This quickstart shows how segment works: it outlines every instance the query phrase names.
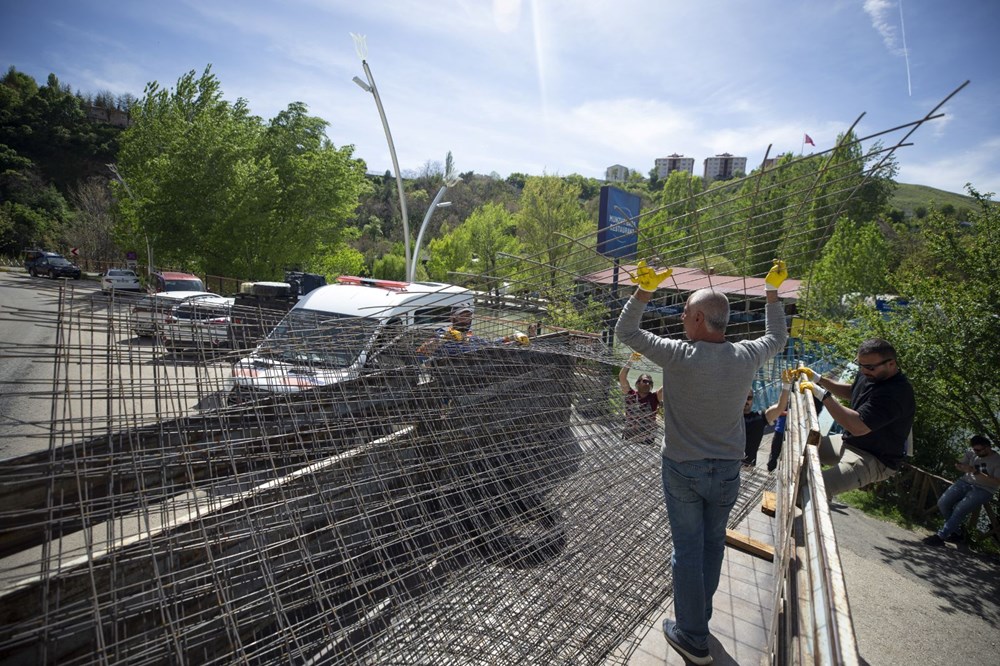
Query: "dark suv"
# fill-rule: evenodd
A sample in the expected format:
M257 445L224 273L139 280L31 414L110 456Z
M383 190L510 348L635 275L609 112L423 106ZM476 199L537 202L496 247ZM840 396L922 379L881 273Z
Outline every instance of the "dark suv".
M38 249L33 249L24 251L24 269L29 272L30 272L35 262L44 257L61 257L58 253L40 250Z
M29 273L32 277L45 276L52 278L58 278L63 277L76 279L80 279L82 274L81 269L62 256L54 253L44 252L29 263L26 259L26 266Z

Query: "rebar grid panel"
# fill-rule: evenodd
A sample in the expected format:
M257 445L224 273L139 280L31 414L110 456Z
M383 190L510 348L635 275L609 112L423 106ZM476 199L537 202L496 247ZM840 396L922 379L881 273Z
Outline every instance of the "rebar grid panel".
M0 342L2 359L27 365L22 381L3 390L19 411L4 414L0 494L0 660L12 663L484 663L626 663L642 635L636 632L669 597L671 540L660 489L658 448L622 441L623 411L616 375L628 351L603 343L601 333L618 316L613 293L603 321L582 332L558 327L551 311L613 262L594 253L595 238L554 238L545 255L509 258L501 274L474 276L491 291L477 294L473 338L443 342L430 326L390 326L377 314L300 321L277 336L284 313L233 307L225 321L192 315L189 344L169 349L172 311L158 313L156 336L138 337L135 298L108 297L72 283L0 316L7 324L33 324L28 338ZM845 147L797 161L787 161L682 202L685 209L649 211L640 221L644 242L660 267L704 262L727 247L747 278L704 273L709 283L728 292L743 314L762 315L762 277L772 257L815 258L838 218L899 142L860 161L844 159ZM731 528L756 505L773 476L746 469ZM754 386L765 394L793 358L782 355L762 370ZM696 281L679 269L667 296L681 304ZM732 326L730 340L756 336L762 329L753 316ZM813 164L801 177L771 183L771 175ZM527 347L507 340L539 323ZM281 379L253 383L278 366ZM765 233L780 215L782 234ZM676 336L677 313L663 328ZM504 281L512 294L492 289Z
M248 352L175 358L156 344L131 338L125 308L94 308L95 295L68 292L52 316L22 311L19 315L58 330L51 392L34 386L26 393L74 416L53 422L42 450L2 462L2 653L14 662L153 663L169 658L200 662L508 662L538 659L599 661L609 657L669 592L669 531L661 509L657 449L621 441L622 420L612 395L613 357L589 336L548 335L526 348L486 342L464 353L400 365L312 391L229 398L224 360ZM750 506L767 476L748 474L741 505ZM428 333L405 332L393 342L399 350L416 349Z

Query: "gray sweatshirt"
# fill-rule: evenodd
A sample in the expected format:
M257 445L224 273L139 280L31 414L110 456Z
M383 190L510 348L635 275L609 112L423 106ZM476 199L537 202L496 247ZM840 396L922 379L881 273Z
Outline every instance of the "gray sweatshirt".
M665 437L660 454L676 462L707 459L735 460L744 457L745 437L742 410L755 373L765 362L783 349L788 336L784 318L784 310L781 302L766 304L766 333L757 339L740 341L735 343L693 342L665 338L638 328L645 304L633 297L628 301L619 318L615 331L618 340L663 368Z

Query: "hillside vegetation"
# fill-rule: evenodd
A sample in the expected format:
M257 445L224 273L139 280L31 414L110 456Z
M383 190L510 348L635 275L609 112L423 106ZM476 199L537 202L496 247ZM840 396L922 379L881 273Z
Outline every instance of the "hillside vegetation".
M956 211L973 210L978 206L976 200L969 196L946 191L923 185L898 183L897 188L890 201L890 206L903 212L906 217L917 217L917 212L921 209L928 211L935 209L941 210L947 206L953 207ZM967 215L963 215L960 219L967 219Z

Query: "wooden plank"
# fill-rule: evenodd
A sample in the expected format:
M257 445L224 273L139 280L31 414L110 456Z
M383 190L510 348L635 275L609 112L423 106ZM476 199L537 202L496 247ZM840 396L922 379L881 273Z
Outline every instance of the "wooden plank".
M764 491L761 504L761 512L773 518L776 514L776 494L771 491Z
M726 530L726 543L730 546L759 558L769 561L774 561L774 548L769 544L754 539L730 529Z

